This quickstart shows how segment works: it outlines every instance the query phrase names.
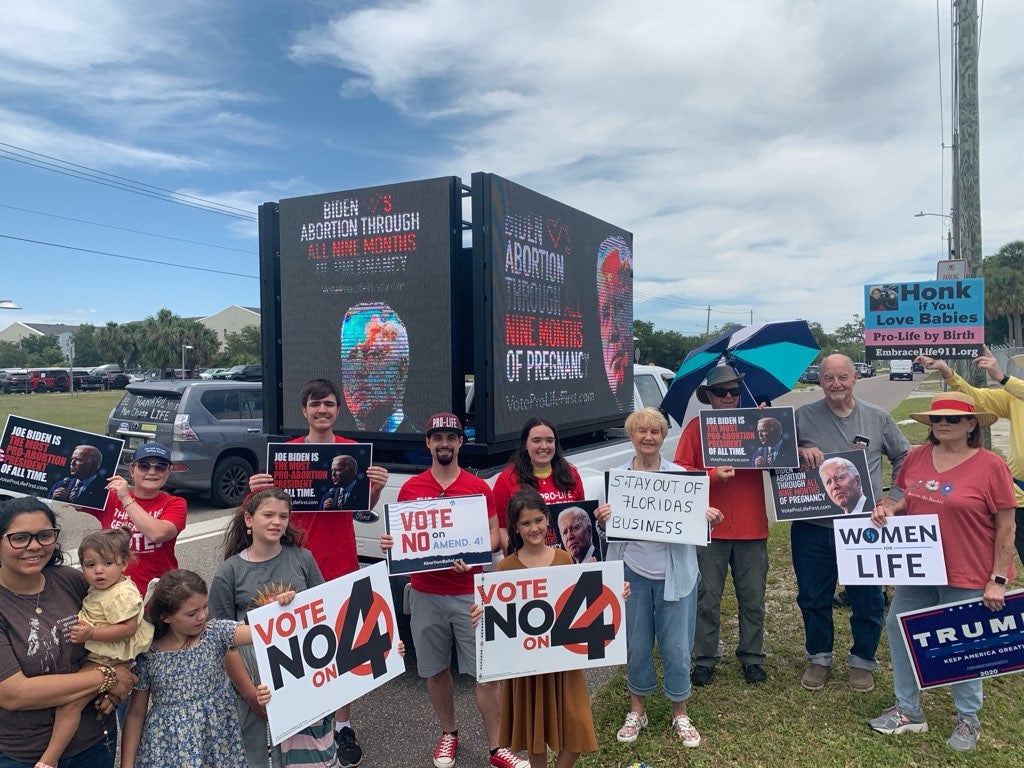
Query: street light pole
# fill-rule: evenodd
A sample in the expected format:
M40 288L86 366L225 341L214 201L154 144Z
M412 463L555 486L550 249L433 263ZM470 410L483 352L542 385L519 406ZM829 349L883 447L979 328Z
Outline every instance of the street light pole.
M193 345L182 344L181 351L181 361L182 377L183 381L186 377L185 360L185 351L194 349Z
M939 217L950 221L950 228L947 229L947 234L945 238L947 244L948 258L952 260L956 258L953 242L952 227L953 216L951 215L921 211L913 215L916 218L931 216Z

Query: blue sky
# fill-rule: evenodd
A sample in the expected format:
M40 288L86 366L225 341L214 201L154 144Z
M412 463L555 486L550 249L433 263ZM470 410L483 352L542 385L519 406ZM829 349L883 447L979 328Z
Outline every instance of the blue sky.
M636 317L689 334L711 325L805 317L832 329L862 310L862 284L881 279L928 279L944 251L944 219L912 217L919 210L942 213L949 209L949 102L949 3L884 1L736 0L719 3L621 1L484 3L460 0L392 3L179 1L165 6L108 0L6 4L0 39L0 296L16 300L24 310L0 313L0 328L13 320L101 324L139 319L165 306L184 317L211 314L230 304L259 305L256 205L281 198L437 176L492 171L634 232ZM985 2L980 59L983 251L1018 238L1024 190L1019 178L1019 139L1024 133L1024 59L1019 42L1024 5L1010 0ZM132 194L25 164L26 150L137 182L242 209L230 217ZM34 241L227 272L231 275L189 270L27 242ZM202 245L120 231L112 226L198 242Z

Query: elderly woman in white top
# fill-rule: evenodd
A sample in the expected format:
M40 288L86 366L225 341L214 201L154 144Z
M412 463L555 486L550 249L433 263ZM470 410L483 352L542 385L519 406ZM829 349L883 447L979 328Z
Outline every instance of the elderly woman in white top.
M645 698L657 688L652 649L656 641L661 654L664 676L663 689L673 708L672 728L685 747L698 747L702 738L687 716L686 702L691 693L690 660L695 628L699 574L695 545L643 541L610 542L607 559L623 559L626 582L630 583L631 595L626 604L627 648L627 680L631 701L630 711L617 734L618 741L626 743L635 741L639 733L648 723L645 708ZM678 471L684 469L664 459L660 453L668 431L668 422L658 410L650 407L632 413L626 420L625 427L635 449L635 455L622 469L638 471ZM722 512L710 507L705 516L712 525L722 520ZM601 505L596 514L603 526L612 512L608 505Z

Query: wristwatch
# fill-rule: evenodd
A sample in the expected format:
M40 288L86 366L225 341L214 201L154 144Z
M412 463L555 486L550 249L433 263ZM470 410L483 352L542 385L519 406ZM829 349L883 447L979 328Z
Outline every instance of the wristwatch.
M991 581L999 585L1005 586L1008 582L1007 577L999 575L993 574L989 577Z
M1010 376L1009 374L1006 374L999 382L1000 385L1004 386L1008 383Z

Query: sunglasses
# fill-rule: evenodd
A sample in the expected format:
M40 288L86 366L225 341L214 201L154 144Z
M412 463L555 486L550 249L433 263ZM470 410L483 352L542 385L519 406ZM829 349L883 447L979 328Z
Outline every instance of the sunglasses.
M168 470L171 464L161 462L157 463L154 463L146 461L139 461L135 463L137 467L144 472L147 472L152 469L161 472Z
M929 415L929 422L932 424L938 424L944 421L952 425L960 424L961 419L966 418L965 416L957 415Z
M26 549L34 538L40 546L48 546L53 544L57 541L60 531L59 527L58 528L44 529L34 533L26 532L7 533L5 535L11 547L17 549Z
M708 389L716 398L724 398L728 396L735 398L739 397L741 392L740 388L723 388L713 387Z

